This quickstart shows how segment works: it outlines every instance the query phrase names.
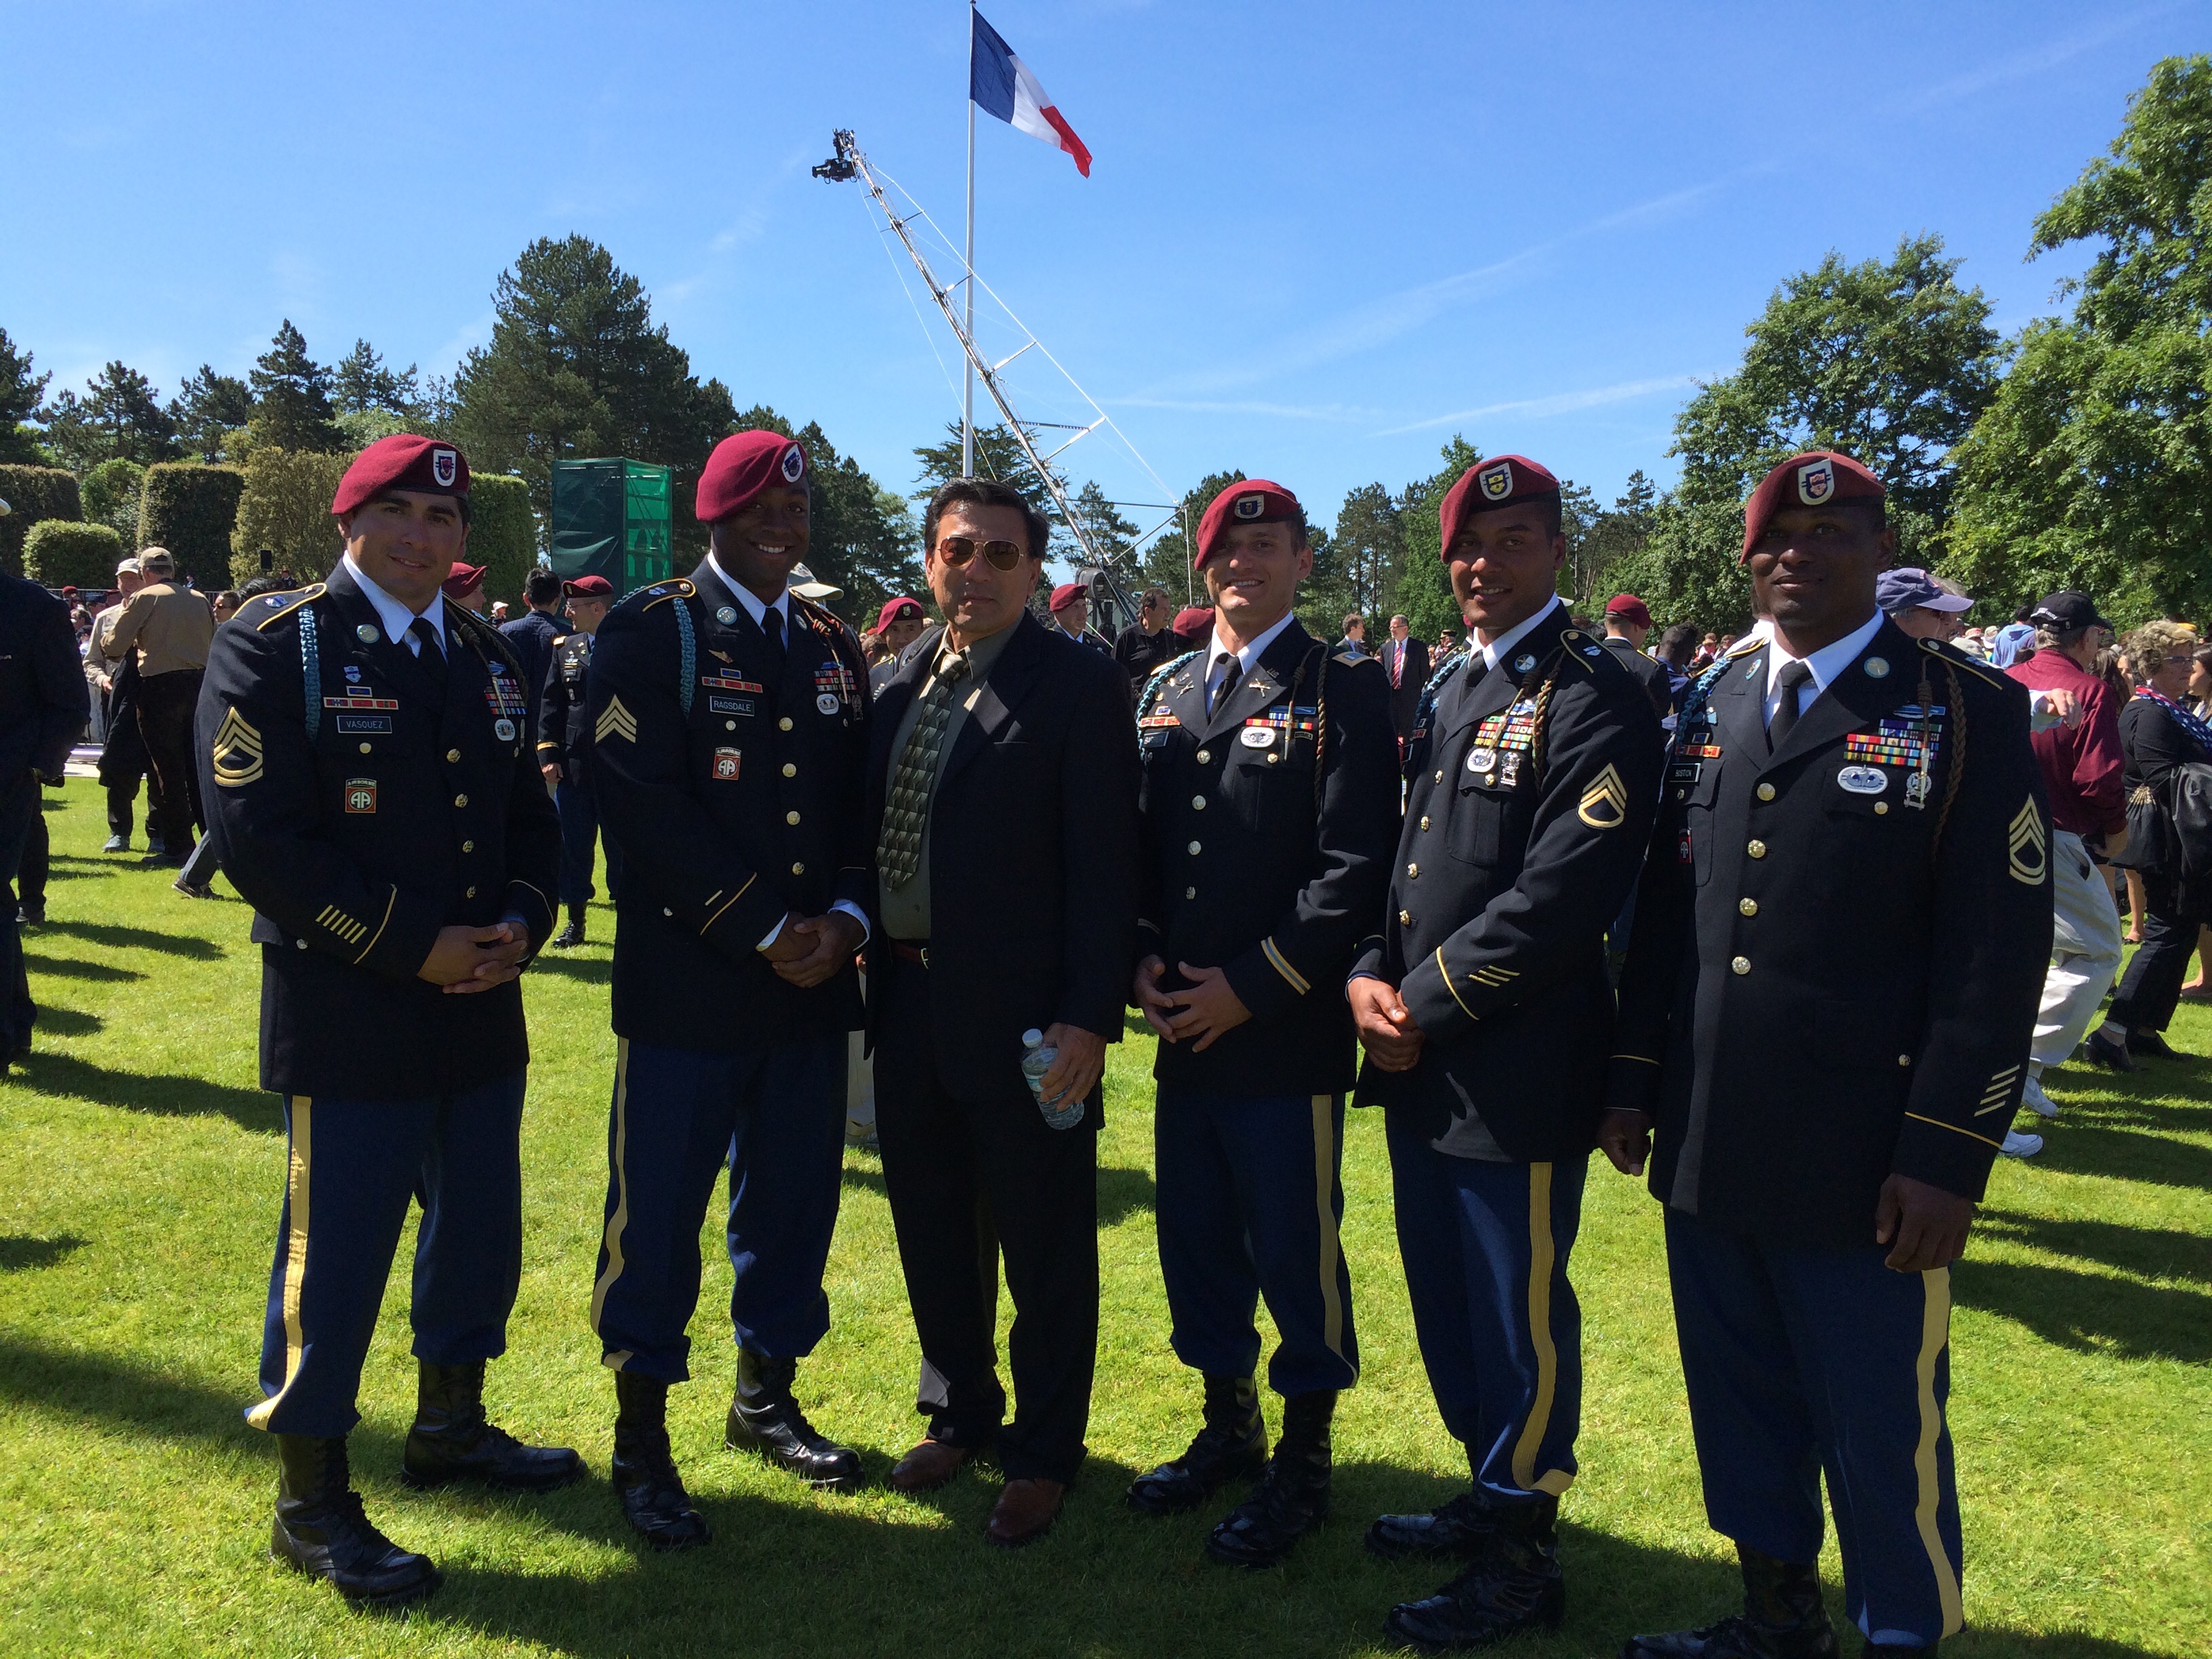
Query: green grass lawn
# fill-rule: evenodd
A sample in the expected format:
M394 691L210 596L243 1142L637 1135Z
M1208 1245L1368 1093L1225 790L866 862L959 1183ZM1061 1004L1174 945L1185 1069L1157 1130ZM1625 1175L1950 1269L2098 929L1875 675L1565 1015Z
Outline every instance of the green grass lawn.
M402 1267L366 1370L355 1465L373 1517L446 1569L445 1589L409 1620L364 1618L264 1556L274 1455L239 1413L251 1400L284 1161L278 1103L255 1087L258 957L236 899L193 903L128 859L105 857L98 787L73 780L48 814L55 851L48 924L25 935L40 1020L36 1053L0 1093L0 1655L1328 1655L1377 1651L1384 1612L1446 1575L1367 1558L1360 1534L1376 1512L1431 1507L1465 1485L1465 1464L1439 1428L1420 1367L1396 1256L1381 1121L1355 1113L1347 1133L1346 1234L1366 1373L1337 1417L1335 1518L1284 1570L1249 1576L1211 1566L1199 1549L1212 1514L1158 1522L1122 1506L1126 1481L1180 1448L1194 1426L1195 1382L1172 1360L1152 1237L1148 1038L1112 1051L1101 1180L1103 1322L1088 1466L1058 1528L1033 1549L1002 1554L980 1538L996 1483L972 1475L928 1498L817 1496L720 1443L729 1388L726 1262L711 1214L694 1386L676 1392L670 1413L680 1464L717 1537L708 1550L659 1559L632 1543L606 1484L613 1394L586 1319L605 1178L611 912L594 907L591 946L541 963L526 982L536 1054L525 1127L526 1263L507 1356L490 1374L494 1412L518 1433L580 1447L594 1477L550 1498L410 1494L396 1476L414 1393ZM2055 1079L2066 1113L2034 1164L2000 1162L1970 1258L1955 1273L1953 1416L1965 1518L1968 1632L1946 1652L2057 1659L2212 1653L2212 1061L2157 1062L2125 1088L2081 1070ZM1609 1656L1629 1632L1702 1621L1735 1601L1734 1555L1704 1525L1654 1204L1599 1161L1574 1265L1586 1319L1583 1475L1564 1505L1568 1623L1516 1654ZM911 1408L917 1358L877 1162L851 1152L830 1276L833 1330L801 1374L801 1397L824 1429L860 1444L878 1479L923 1426ZM2177 1046L2212 1052L2212 1017L2185 1007Z

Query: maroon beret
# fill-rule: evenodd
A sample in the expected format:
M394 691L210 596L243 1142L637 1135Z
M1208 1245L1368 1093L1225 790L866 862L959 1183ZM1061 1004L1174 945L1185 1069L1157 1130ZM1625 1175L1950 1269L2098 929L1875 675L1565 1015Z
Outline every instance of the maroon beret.
M1206 510L1199 526L1194 568L1202 568L1229 528L1237 524L1296 520L1303 515L1297 499L1285 488L1266 479L1247 479L1232 484L1218 495Z
M1792 507L1820 507L1839 499L1882 499L1887 494L1881 481L1860 463L1837 452L1807 452L1791 457L1766 474L1745 506L1745 538L1739 563L1746 562L1775 513Z
M348 514L386 491L398 489L453 495L465 504L471 476L465 458L455 445L415 434L396 434L372 443L357 455L342 477L331 508L334 515Z
M441 589L447 597L458 599L482 586L488 567L470 565L457 561L452 567L449 575L441 584Z
M906 620L926 620L926 613L919 602L909 597L901 596L886 600L879 611L876 629L878 633L896 622Z
M568 598L598 599L611 598L614 590L611 582L604 576L594 574L562 582L563 595Z
M1054 586L1050 596L1048 610L1056 613L1077 599L1087 597L1087 586L1080 582L1068 582Z
M717 443L702 471L696 495L695 513L699 522L713 523L744 509L772 484L798 485L805 476L807 461L801 445L773 431L754 429L736 434Z
M1481 462L1464 473L1447 494L1440 506L1441 548L1448 562L1451 544L1468 518L1478 513L1504 507L1523 501L1559 495L1559 481L1545 468L1520 454L1508 454Z
M1653 624L1647 605L1639 598L1632 594L1622 593L1613 597L1605 606L1605 614L1609 617L1619 617L1632 625L1649 629Z
M1211 635L1214 617L1213 607L1184 607L1178 612L1171 626L1172 632L1202 645Z

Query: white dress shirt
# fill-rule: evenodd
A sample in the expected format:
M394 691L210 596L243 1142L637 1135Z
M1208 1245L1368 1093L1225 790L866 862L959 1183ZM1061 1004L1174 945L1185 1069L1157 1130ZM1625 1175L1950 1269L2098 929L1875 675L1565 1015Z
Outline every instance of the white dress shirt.
M1849 667L1872 641L1885 618L1878 609L1869 619L1849 635L1801 659L1788 650L1778 630L1769 629L1766 640L1768 653L1767 677L1762 707L1764 721L1770 726L1780 705L1781 694L1778 683L1781 670L1790 662L1802 660L1811 672L1812 678L1798 688L1798 713L1801 716L1838 676Z
M1487 670L1495 670L1521 641L1559 607L1560 602L1555 594L1549 605L1487 644L1478 644L1477 648L1469 653L1469 665L1479 656L1486 664Z
M1241 682L1249 677L1267 647L1291 624L1294 613L1286 611L1284 617L1237 652L1230 652L1217 627L1209 642L1206 684L1206 704L1210 716L1217 690L1226 672L1226 666L1218 660L1224 653L1232 655L1237 663Z
M348 550L343 556L343 562L383 623L387 638L418 656L421 649L421 637L409 631L417 615L366 575ZM443 594L441 591L434 593L429 605L421 614L421 619L428 622L444 651Z

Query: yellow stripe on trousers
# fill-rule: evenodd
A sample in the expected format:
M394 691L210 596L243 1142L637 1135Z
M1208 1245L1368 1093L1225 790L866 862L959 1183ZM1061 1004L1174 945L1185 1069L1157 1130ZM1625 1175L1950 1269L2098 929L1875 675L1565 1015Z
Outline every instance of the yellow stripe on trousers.
M1333 1201L1336 1164L1336 1148L1334 1116L1334 1096L1318 1093L1311 1097L1320 1244L1318 1260L1320 1288L1324 1311L1324 1340L1326 1346L1340 1359L1344 1358L1341 1345L1343 1312L1337 1279L1340 1248L1337 1218Z
M618 1039L617 1065L613 1098L613 1164L617 1200L616 1209L605 1224L604 1241L608 1263L594 1285L590 1313L592 1329L598 1334L605 1297L623 1270L623 1238L628 1223L628 1187L626 1168L627 1066L629 1048L628 1039ZM630 1354L628 1351L605 1356L603 1362L619 1370Z
M287 1349L284 1381L280 1389L247 1413L249 1425L264 1429L299 1372L304 1345L301 1312L310 1218L310 1184L312 1154L311 1097L291 1097L287 1200L287 1231L282 1305Z
M1535 1470L1536 1459L1547 1428L1557 1387L1557 1352L1549 1327L1551 1281L1555 1259L1549 1211L1553 1164L1545 1161L1530 1164L1529 1219L1531 1261L1528 1295L1528 1322L1538 1367L1535 1397L1512 1455L1512 1468L1516 1482L1525 1491L1540 1491L1558 1497L1572 1484L1573 1475L1565 1470L1547 1470L1539 1477Z
M1942 1424L1942 1412L1935 1395L1935 1367L1947 1346L1951 1301L1949 1269L1946 1267L1922 1273L1925 1294L1922 1343L1916 1368L1921 1429L1914 1458L1917 1489L1915 1521L1934 1574L1943 1623L1941 1633L1945 1638L1960 1632L1964 1622L1960 1583L1942 1543L1936 1522L1941 1494L1936 1447Z

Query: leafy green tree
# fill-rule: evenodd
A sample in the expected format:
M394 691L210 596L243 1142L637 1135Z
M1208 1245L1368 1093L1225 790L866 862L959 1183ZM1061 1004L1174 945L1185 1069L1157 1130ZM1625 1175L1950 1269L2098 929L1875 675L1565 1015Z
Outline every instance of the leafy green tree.
M120 457L144 465L175 458L180 452L174 425L146 376L112 360L88 383L84 398L64 389L43 412L46 446L68 467L81 473L102 461Z
M1402 576L1394 602L1395 611L1407 615L1411 632L1432 643L1444 627L1463 638L1465 627L1442 556L1439 511L1444 496L1467 470L1482 460L1482 452L1457 434L1438 451L1445 465L1438 472L1408 484L1400 495L1405 550Z
M1175 608L1208 603L1204 582L1190 568L1192 548L1183 526L1194 537L1206 507L1221 491L1249 477L1242 469L1210 473L1182 497L1176 526L1158 536L1143 549L1138 568L1140 586L1159 586Z
M81 481L82 499L87 522L104 524L114 529L127 545L136 547L145 469L129 459L116 456L89 469Z
M1561 484L1561 531L1567 545L1566 562L1558 580L1571 607L1586 610L1592 603L1602 578L1596 534L1605 515L1590 488L1563 477Z
M311 358L302 333L286 318L248 377L256 404L252 424L253 442L295 453L334 453L344 447L344 438L332 421L331 372Z
M1355 610L1370 619L1370 637L1381 637L1380 615L1390 603L1399 581L1405 553L1403 507L1383 484L1377 481L1350 491L1339 508L1331 539L1329 566L1342 585L1337 619Z
M357 338L352 349L337 365L331 380L331 400L338 413L360 413L375 410L402 416L412 411L418 397L417 367L410 363L404 371L391 371L381 356L365 339Z
M685 507L706 455L737 418L733 401L720 380L700 381L691 372L690 358L652 319L650 301L636 278L619 269L606 248L581 235L533 241L496 280L493 341L468 353L453 381L450 428L476 469L514 471L527 480L540 520L550 518L551 464L557 459L623 456L675 469L678 545L703 546L703 536Z
M167 411L185 448L208 464L228 459L231 449L254 415L252 393L244 380L219 374L205 363L196 374L185 378Z
M231 537L233 580L240 583L265 570L293 572L305 580L319 580L331 567L343 547L329 507L351 456L342 453L284 451L270 445L255 447L245 463L243 483Z
M975 475L1007 483L1058 530L1062 518L1044 482L1010 428L1000 423L976 428L975 447ZM948 421L945 436L933 444L916 447L914 452L920 466L915 499L925 501L942 484L960 476L963 448L960 423Z
M1103 562L1110 566L1119 578L1127 582L1134 574L1131 556L1139 526L1123 515L1096 480L1086 481L1071 504L1075 516Z
M849 457L841 456L817 422L811 422L796 434L807 451L812 483L808 562L818 578L845 589L831 607L857 627L871 627L884 602L895 595L922 596L927 592L920 561L919 523L905 497L881 485Z
M2025 327L2003 386L1957 453L1961 495L1944 570L1998 610L2060 587L2086 588L2118 619L2151 614L2203 615L2212 602L2212 56L2162 59L2132 100L2108 156L2094 161L2034 223L2031 257L2084 241L2100 245L2086 273L2061 289L2076 299L2070 318L2039 319Z
M48 458L34 429L27 423L37 418L51 375L33 374L33 353L18 350L4 329L0 329L0 465L43 465Z
M1577 574L1574 585L1578 599L1593 606L1621 588L1618 570L1623 561L1643 550L1655 527L1657 489L1640 468L1632 473L1622 493L1611 508L1600 512L1570 558Z

